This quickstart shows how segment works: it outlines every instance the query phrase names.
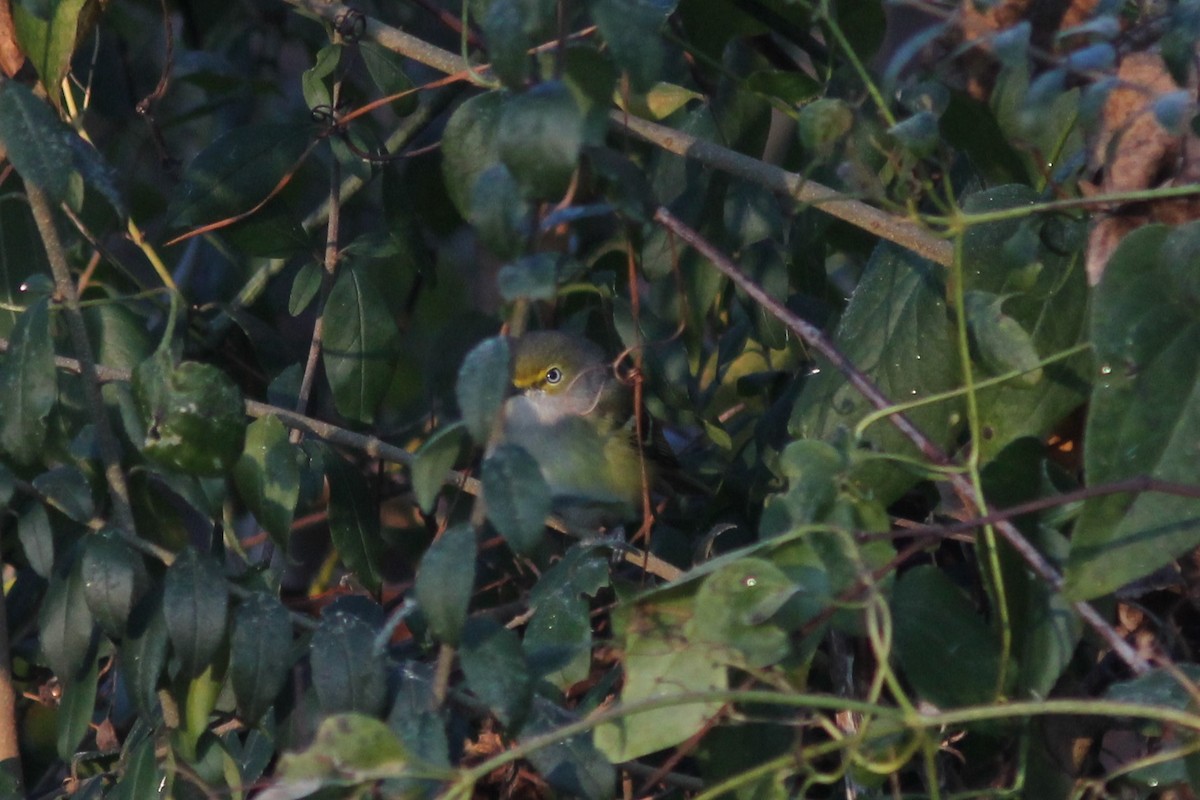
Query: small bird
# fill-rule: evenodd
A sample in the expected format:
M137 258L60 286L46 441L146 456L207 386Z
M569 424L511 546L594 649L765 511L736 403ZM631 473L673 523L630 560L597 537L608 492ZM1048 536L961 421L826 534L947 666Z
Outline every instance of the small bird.
M540 331L525 334L512 342L512 385L516 393L505 402L504 439L525 449L538 463L552 493L555 510L577 527L597 528L626 522L636 517L642 493L644 466L633 429L629 388L617 378L611 362L600 347L586 339L560 331Z

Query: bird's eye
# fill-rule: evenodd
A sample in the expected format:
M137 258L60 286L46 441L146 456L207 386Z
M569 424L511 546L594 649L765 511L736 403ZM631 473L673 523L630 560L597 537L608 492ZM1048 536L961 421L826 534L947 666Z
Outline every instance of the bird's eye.
M545 380L548 384L553 385L558 384L562 379L563 375L561 369L557 367L550 367L545 374Z

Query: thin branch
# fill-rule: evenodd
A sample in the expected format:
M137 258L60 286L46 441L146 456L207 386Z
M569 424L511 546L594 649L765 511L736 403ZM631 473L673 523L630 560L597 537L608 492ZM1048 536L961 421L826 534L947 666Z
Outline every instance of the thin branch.
M7 773L9 777L16 782L19 792L22 773L16 716L16 702L17 694L14 687L11 669L10 647L6 621L6 607L4 591L0 588L0 765L0 769Z
M697 250L757 303L833 364L871 405L881 410L894 405L865 374L844 356L821 330L796 315L740 271L730 258L664 208L659 207L654 217L657 222ZM995 521L995 528L1032 570L1056 592L1062 592L1064 579L1054 566L1038 551L1010 521L1003 519ZM1140 674L1149 670L1150 666L1090 604L1082 600L1074 600L1072 606L1134 672ZM887 418L931 461L939 465L949 465L953 463L948 455L904 414L895 412ZM981 499L968 478L956 472L948 472L946 478L957 494L977 505Z
M62 300L69 334L79 362L79 371L83 379L84 392L91 410L96 442L100 455L117 526L125 535L136 539L136 529L125 476L121 468L120 446L110 424L101 392L99 379L82 313L79 299L56 227L50 202L39 186L27 181L26 190L32 212L46 252L56 286L56 293Z

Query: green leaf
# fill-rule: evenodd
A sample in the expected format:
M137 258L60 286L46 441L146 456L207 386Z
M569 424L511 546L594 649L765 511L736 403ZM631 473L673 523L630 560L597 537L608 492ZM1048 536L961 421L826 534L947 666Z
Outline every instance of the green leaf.
M38 617L41 650L47 664L61 680L71 681L90 666L88 661L94 657L96 641L94 620L86 602L83 576L77 560L65 577L56 574L51 577Z
M313 133L309 125L274 122L236 128L218 137L195 157L185 171L181 185L173 194L167 215L173 228L206 224L249 212L263 202L296 164L311 142Z
M498 276L499 291L504 300L511 302L520 298L527 298L533 300L551 300L557 295L558 288L559 260L555 255L548 253L536 253L518 259L502 267Z
M503 105L496 137L499 156L522 187L526 195L533 198L557 198L566 191L577 166L584 136L584 116L570 89L560 81L545 81L519 94L508 97Z
M876 249L835 332L834 341L843 354L869 377L891 402L909 402L959 386L958 356L947 317L942 279L942 268L887 243ZM808 377L792 415L788 430L796 438L836 440L874 410L842 374L829 364L821 361L819 374ZM886 505L916 480L910 471L875 459L862 461L851 473L853 479ZM908 418L943 448L951 445L962 423L961 401L954 399L907 410ZM919 457L919 451L900 431L883 419L866 428L860 446L874 453L890 453L906 457Z
M375 643L377 633L374 627L360 617L347 611L335 609L324 614L310 645L310 656L314 686L321 709L325 713L356 711L377 716L384 710L386 699L387 667L384 656Z
M323 362L339 413L354 420L370 424L391 382L399 340L399 333L384 296L364 269L342 267L328 298L323 314L324 325Z
M60 121L43 101L37 98L26 85L8 79L0 87L0 150L5 151L8 159L24 179L40 187L57 203L65 200L70 188L71 171L63 167L73 161L70 139L75 134Z
M506 727L511 735L515 735L528 713L532 694L532 681L519 638L516 633L487 618L469 620L464 629L460 651L460 661L471 691L483 701Z
M285 754L279 761L276 783L261 795L278 800L306 797L323 786L345 786L372 782L383 779L403 777L410 760L407 750L385 723L362 714L348 713L331 715L322 721L311 746L305 751Z
M57 751L59 758L65 762L70 762L76 755L76 749L87 734L95 712L98 683L99 659L92 658L91 667L77 677L65 682L57 717Z
M378 509L362 474L334 453L327 452L326 460L329 489L329 526L334 545L345 564L369 590L377 591L381 583L380 566L383 550L383 544L380 534Z
M410 114L418 107L419 99L411 81L403 70L405 59L400 55L373 42L361 40L358 44L358 50L373 81L384 96L390 96L406 91L411 91L409 95L393 102L391 110L398 115L403 116Z
M418 505L425 514L431 513L449 472L454 466L462 450L464 427L461 422L456 422L439 429L425 441L416 453L411 469L411 481Z
M489 92L469 99L456 109L447 123L442 140L442 170L446 188L451 200L461 216L465 219L471 214L472 192L480 175L499 161L496 139L496 130L499 124L504 94L497 92Z
M17 535L30 566L36 574L44 578L49 578L53 569L55 553L55 547L53 531L47 511L41 503L33 503L17 519Z
M480 174L473 187L470 197L469 220L483 244L496 256L502 258L513 258L521 252L530 233L530 206L521 195L521 187L515 177L504 164L496 164Z
M589 604L580 597L578 592L568 590L544 594L536 600L534 612L526 628L523 644L530 667L539 680L545 680L564 691L587 678L592 662L592 630Z
M79 468L69 465L57 466L35 477L32 483L35 489L43 495L47 503L75 522L89 523L95 511L91 488L87 478Z
M664 72L665 54L660 31L676 4L675 0L592 0L589 5L592 16L618 65L628 73L633 89L646 92Z
M108 529L87 537L82 557L82 571L85 576L84 592L88 606L102 630L114 640L125 636L126 628L137 602L145 590L148 578L141 556L133 551L114 530Z
M303 264L294 277L288 302L288 313L294 316L299 316L311 303L317 296L324 274L324 267L316 261L309 260Z
M1018 381L1029 386L1035 385L1042 379L1042 370L1039 365L1040 359L1031 337L1016 320L1004 313L1001 307L1005 298L986 292L972 291L965 294L965 305L968 323L984 365L994 376L1012 371L1019 371L1023 373Z
M242 452L246 423L241 391L226 374L212 365L189 361L173 366L164 351L140 363L133 373L133 390L146 433L142 445L143 452L153 460L167 467L198 475L215 475L223 473Z
M535 4L521 0L494 0L488 6L481 23L492 70L508 88L519 89L526 85L534 60L529 52L533 44L532 29L537 20L528 18Z
M240 495L261 526L281 545L287 542L300 492L300 451L289 441L287 431L276 416L265 416L247 426L244 451L234 466L234 478Z
M130 750L124 753L124 771L109 797L113 800L140 800L157 796L165 778L158 766L155 756L156 743L153 737L147 737Z
M743 558L722 567L705 578L695 598L695 613L685 630L687 636L694 642L708 642L728 650L727 660L736 665L752 668L763 668L782 660L790 651L788 633L768 620L796 593L796 588L788 577L772 562L759 558Z
M994 370L1009 362L1024 368L1033 365L1036 355L1051 356L1085 341L1088 292L1080 252L1084 243L1085 226L1061 216L1004 220L970 227L963 242L965 287L967 293L984 292L1004 298L1003 315L1021 328L1020 333L1001 320L1011 331L994 337L990 345L999 355L984 356L984 367ZM1089 381L1090 359L1084 354L1041 367L1040 378L1031 385L1032 374L978 391L977 402L980 427L986 434L976 445L985 463L1013 441L1025 436L1044 438L1085 399ZM1034 191L1025 186L1002 186L964 198L963 207L969 214L1023 207L1040 200ZM1027 334L1028 345L1019 343Z
M7 355L0 370L0 446L20 464L31 464L42 456L42 447L48 428L47 418L58 399L53 345L50 332L49 299L44 297L32 303L18 319L12 334Z
M452 645L457 645L463 628L474 587L475 571L476 535L470 525L458 525L447 530L431 544L421 560L415 582L416 599L433 633L439 640Z
M12 12L19 39L23 48L33 65L52 102L57 106L61 104L62 95L60 86L70 67L70 62L77 41L93 24L97 9L93 8L91 14L82 13L91 0L55 0L52 4L48 19L35 16L28 4L14 4Z
M275 597L265 592L257 592L240 602L235 614L230 643L230 680L242 720L254 724L266 713L285 684L293 661L291 649L291 620L287 611Z
M1085 471L1090 487L1145 474L1164 481L1194 483L1200 468L1200 351L1194 346L1200 335L1200 314L1195 303L1200 225L1191 223L1173 230L1162 226L1144 226L1126 237L1109 261L1096 292L1091 321L1091 336L1099 375L1093 389L1085 438ZM1073 598L1090 598L1105 594L1164 565L1200 543L1200 501L1186 497L1151 493L1112 495L1088 500L1075 527L1066 573L1068 595Z
M482 466L482 487L488 518L516 553L528 556L538 552L545 540L545 520L551 509L551 492L537 461L518 445L501 443L485 459Z
M306 103L311 110L323 108L328 113L331 102L331 94L325 79L330 76L339 65L344 47L339 43L330 43L322 47L315 56L313 66L303 72L301 78L301 88Z
M162 594L157 591L151 591L138 602L130 618L125 637L121 644L119 664L124 671L130 694L139 713L147 717L154 717L158 712L158 699L156 695L159 679L166 665L169 642L166 623L162 611Z
M934 566L922 565L904 573L896 583L891 604L897 651L905 676L925 699L941 707L954 707L990 702L996 697L1000 653L999 644L982 618L971 605L967 596Z
M728 685L727 667L706 647L689 641L679 633L693 613L690 597L617 609L623 631L625 683L621 693L621 703L629 703L678 695L725 690ZM720 709L723 701L713 700L677 704L633 714L597 726L594 733L595 746L612 763L628 761L681 743L699 731Z
M214 657L226 631L228 596L224 575L214 560L189 547L182 551L168 570L164 582L162 608L169 638L180 661L183 674L193 679L204 672Z
M465 358L459 370L456 391L458 405L468 431L474 440L481 445L487 443L493 426L510 388L510 352L507 340L503 337L491 337L476 345Z
M530 753L529 760L550 785L567 796L583 798L587 800L607 800L613 797L617 783L615 769L584 733L553 742ZM527 735L549 734L553 730L576 721L570 712L555 705L543 697L534 697L530 720L526 726Z

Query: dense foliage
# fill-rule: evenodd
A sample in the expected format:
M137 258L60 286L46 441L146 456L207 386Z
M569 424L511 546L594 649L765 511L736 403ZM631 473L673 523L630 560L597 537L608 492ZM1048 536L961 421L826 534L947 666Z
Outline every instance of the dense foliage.
M1200 668L1193 552L1200 542L1200 228L1194 222L1198 3L815 0L492 0L383 2L0 0L0 489L4 588L0 632L0 797L476 797L1185 797L1200 776ZM631 387L645 439L674 452L647 490L640 526L564 537L538 463L516 445L493 447L510 381L510 334L551 327L600 343Z

